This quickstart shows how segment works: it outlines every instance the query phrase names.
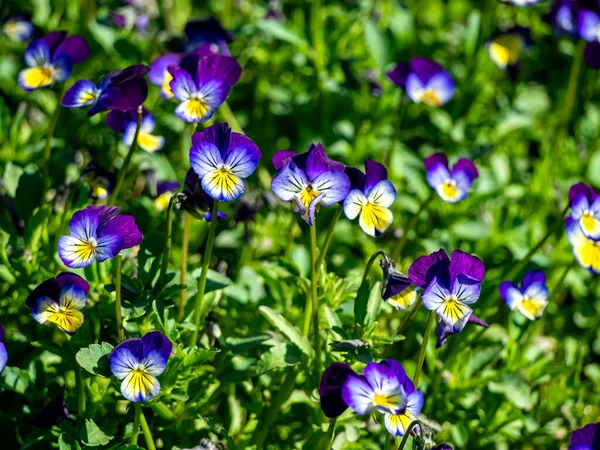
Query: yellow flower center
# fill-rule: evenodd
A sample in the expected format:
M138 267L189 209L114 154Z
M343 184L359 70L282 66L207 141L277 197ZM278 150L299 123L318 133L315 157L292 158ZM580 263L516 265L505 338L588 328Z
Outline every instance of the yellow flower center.
M456 298L452 296L445 301L443 305L443 312L446 317L450 317L455 321L461 320L465 316L466 310L463 304L459 302Z
M427 105L437 107L441 105L441 102L435 91L434 91L430 89L425 91L422 96L421 101Z
M595 230L596 226L596 221L594 217L591 213L584 213L581 218L581 225L584 230L589 232Z
M454 183L450 182L445 182L442 187L442 192L444 196L450 199L454 199L457 196L458 190Z
M202 99L197 98L193 98L188 101L187 109L189 117L196 118L202 118L206 114L208 110L208 106L206 102Z
M380 394L376 393L373 398L373 402L375 406L380 406L386 408L394 408L398 406L398 395Z
M600 243L589 239L584 239L580 247L577 252L581 263L584 267L592 267L597 270L600 266Z
M300 199L306 210L307 209L308 210L310 204L319 194L319 192L313 188L311 184L309 183L307 187L300 193Z

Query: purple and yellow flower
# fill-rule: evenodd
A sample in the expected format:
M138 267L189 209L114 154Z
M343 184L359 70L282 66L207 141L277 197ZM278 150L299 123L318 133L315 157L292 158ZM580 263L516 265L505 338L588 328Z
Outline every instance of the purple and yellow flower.
M193 169L189 169L186 176L184 187L184 194L185 196L179 204L181 209L189 213L195 218L209 222L212 220L212 210L214 203L214 199L206 193L202 187L201 180ZM223 219L228 217L226 213L218 212L218 219Z
M499 0L503 3L508 3L516 6L523 7L530 6L538 3L542 0Z
M513 74L518 70L519 60L521 53L528 48L531 44L530 30L523 27L515 27L504 32L498 34L491 38L486 45L488 52L490 58L498 68Z
M319 393L321 408L328 418L334 418L340 416L348 407L342 396L342 390L345 383L350 375L358 376L348 363L334 362L325 370L322 376L319 387Z
M163 211L167 208L171 198L177 189L181 186L180 182L173 180L161 180L156 185L156 191L154 196L154 200L156 207L158 211Z
M587 9L583 9L578 12L577 19L577 30L580 38L588 42L596 42L600 41L600 16L597 12Z
M569 203L571 207L571 212L570 216L572 220L580 226L581 230L586 237L595 240L600 240L600 196L589 186L583 183L578 183L570 187L569 196Z
M145 334L142 339L128 339L117 346L109 355L111 372L121 381L121 392L124 397L132 402L149 401L160 393L161 386L157 377L164 372L173 348L171 341L162 333L156 331Z
M581 428L576 430L572 433L568 450L600 450L600 422L595 424L588 424Z
M424 58L414 58L409 62L400 62L390 71L387 74L391 81L398 86L405 90L408 96L416 103L424 103L430 106L437 107L441 106L448 102L453 96L456 88L455 83L451 75L439 64L432 60Z
M387 259L379 261L383 271L382 299L390 304L398 310L405 310L414 304L418 297L419 288L412 283L410 278L398 271L393 261Z
M409 270L409 277L414 284L423 288L422 301L426 308L437 313L438 317L456 332L462 331L472 312L470 305L476 302L480 296L481 286L485 273L485 268L483 263L479 258L459 250L454 250L450 259L444 250L440 250L429 255L419 257L411 266Z
M91 50L84 38L78 35L69 35L65 32L52 32L42 38L34 40L27 48L25 52L25 62L29 68L21 71L18 78L19 85L26 91L30 91L49 86L57 82L64 82L72 72L74 65L84 62L90 56Z
M272 181L271 186L273 192L284 201L292 203L294 209L309 225L313 224L314 216L317 206L330 206L344 200L350 191L351 186L349 177L344 172L345 168L343 164L332 160L327 156L320 142L311 146L309 151L298 155L290 151L284 150L277 152L272 159L273 165L279 172Z
M5 332L3 327L0 323L0 373L2 372L7 363L8 359L8 355L6 347L4 343L5 336Z
M389 433L395 436L403 436L411 423L416 419L422 408L424 399L422 393L416 390L414 384L408 377L402 365L394 360L385 360L380 363L372 362L366 365L363 375L350 374L347 379L342 389L342 397L345 403L358 414L368 414L372 409L376 409L384 414L384 422Z
M579 264L594 274L600 274L600 242L589 238L585 235L579 223L569 217L566 221L567 237L572 246L574 256Z
M219 123L209 127L201 132L196 132L192 137L192 147L190 151L190 161L192 168L201 180L201 186L206 193L215 200L228 202L237 199L243 194L245 187L244 179L248 178L255 170L262 155L255 143L249 138L243 134L232 132L227 123Z
M182 58L178 66L170 66L168 70L173 78L169 84L174 97L180 104L175 110L176 115L181 119L187 122L204 122L212 117L219 106L224 103L232 87L239 79L241 75L241 67L233 57L214 55L209 55L199 52L195 52Z
M122 111L112 110L107 116L107 124L113 131L123 134L123 142L129 146L133 141L137 126L137 111L132 110L128 111ZM149 153L153 153L159 151L164 145L165 141L164 137L152 134L156 124L155 117L144 108L142 110L142 118L137 139L137 143L140 148Z
M55 278L49 279L37 286L27 298L26 303L32 310L32 316L38 322L44 325L55 323L61 330L70 335L75 334L83 324L84 316L81 311L85 306L87 301L86 297L89 290L89 284L82 278L75 274L68 272L62 272Z
M151 83L155 85L160 86L162 98L169 99L173 97L173 93L170 86L170 83L173 78L168 69L171 66L177 66L182 58L182 55L177 53L168 53L159 57L152 62L150 66L150 70L148 74L148 78Z
M214 52L218 52L224 56L231 56L227 43L233 41L233 34L224 29L218 20L213 17L190 21L186 25L184 31L186 38L186 51L192 51L204 44L209 44Z
M104 168L99 166L94 163L90 163L82 173L83 178L89 186L88 193L89 197L94 201L107 199L114 189L116 182L116 178L113 173Z
M388 175L386 169L383 165L367 158L365 164L365 174L355 168L346 168L346 172L351 182L351 190L346 197L343 204L345 214L351 221L359 216L359 225L365 233L375 237L379 236L389 228L393 221L393 214L390 209L396 198L396 190L392 183L387 180Z
M509 281L502 282L499 287L500 294L503 299L511 310L517 310L530 320L538 320L542 315L544 310L548 303L549 290L546 284L546 277L544 273L540 271L533 271L526 274L521 286Z
M449 326L445 321L440 321L437 325L435 330L436 340L436 348L440 348L446 345L448 337L457 333L452 326ZM473 314L468 317L467 323L472 323L476 325L480 326L484 328L489 328L489 324L488 324Z
M28 41L32 38L34 30L33 24L22 15L12 14L4 23L2 29L4 34L6 34L11 41L23 43Z
M142 234L138 229L133 216L119 215L120 207L96 206L92 205L75 213L70 221L69 228L70 235L60 237L58 245L58 252L61 259L66 266L72 268L80 268L88 266L95 261L101 262L117 255L120 251L139 245L142 240Z
M435 189L439 196L446 202L455 203L462 201L468 196L468 192L473 182L478 176L477 168L471 160L464 158L459 159L454 166L450 170L447 156L443 153L436 153L426 158L424 162L427 180L430 186Z
M62 100L62 107L75 108L92 105L88 112L88 117L107 110L134 111L146 100L148 93L148 86L144 77L150 69L144 65L135 65L124 69L111 72L107 75L96 85L88 80L78 80L65 94Z

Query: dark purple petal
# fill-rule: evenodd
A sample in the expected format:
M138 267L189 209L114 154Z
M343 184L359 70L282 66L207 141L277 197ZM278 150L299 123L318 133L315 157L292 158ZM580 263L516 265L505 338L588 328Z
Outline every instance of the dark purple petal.
M451 173L453 176L462 173L466 176L469 181L471 182L478 177L478 171L474 163L470 160L466 158L460 158L453 167Z
M209 18L190 21L186 24L184 32L187 40L186 49L188 51L192 50L203 44L207 43L216 44L220 50L222 54L227 56L230 54L226 43L233 41L233 34L224 29L216 18L211 17Z
M510 288L514 288L520 291L519 287L514 283L510 281L505 281L501 283L500 282L499 289L500 295L503 300L506 301L507 299L507 292Z
M448 168L448 159L446 154L441 152L433 154L424 160L424 165L427 171L431 170L435 167L440 164Z
M3 342L5 338L5 331L2 325L0 323L0 342Z
M58 301L60 292L60 288L55 278L52 278L45 281L40 284L30 293L25 302L29 308L33 308L34 305L37 299L43 297L48 297L54 300Z
M400 87L404 89L406 85L406 80L408 76L411 72L410 64L407 62L400 62L391 70L387 74L388 78L395 84Z
M365 162L365 167L366 177L365 186L364 190L365 192L373 188L378 182L383 180L387 180L388 176L387 170L384 165L367 158Z
M39 428L48 429L68 418L68 410L65 403L64 396L60 395L53 401L44 406L40 411L32 415L30 421L31 425Z
M600 42L596 41L585 44L587 45L584 50L584 56L586 63L588 67L596 69L600 69Z
M344 172L344 164L332 160L327 156L320 142L315 145L313 144L310 148L306 163L306 174L311 181L323 173L330 171L337 171Z
M545 274L541 271L533 271L527 273L524 278L522 285L522 291L525 291L528 287L534 283L538 283L545 284L546 282L546 278Z
M72 35L63 40L57 47L52 57L53 60L65 55L70 57L73 64L78 64L87 60L91 53L91 48L83 37L78 35Z
M156 188L156 195L158 196L167 192L173 192L179 188L181 184L180 182L173 180L164 180L159 182L158 181Z
M124 349L128 350L136 359L141 360L144 356L144 348L142 340L143 339L136 338L132 339L129 339L121 343L116 347L112 351L108 356L109 360L114 355Z
M171 341L162 333L158 331L154 331L148 333L141 339L143 347L142 351L144 356L154 350L158 350L166 360L169 358L171 354L173 349L173 345Z
M348 177L350 181L351 186L351 190L357 189L364 192L365 188L366 177L364 173L358 169L351 167L345 167L344 172Z
M472 323L480 326L484 328L488 328L491 326L484 321L473 314L472 314L469 316L468 323Z
M420 257L414 261L409 270L408 274L412 283L420 287L426 287L433 278L437 276L447 280L450 261L444 249L440 249L439 251L426 255Z
M149 70L148 66L142 65L134 65L122 70L113 72L106 76L98 85L102 92L96 104L88 111L88 115L92 116L97 113L107 110L119 110L124 111L131 110L135 110L146 100L148 93L148 86L144 76Z
M585 196L590 204L595 200L598 196L594 189L584 183L580 182L572 186L569 191L569 204L572 204L575 198L577 198L581 194Z
M91 205L85 208L94 212L98 217L98 227L100 228L106 224L110 220L118 215L120 211L120 207L112 206L101 206Z
M425 58L418 57L411 59L410 64L411 72L415 74L425 86L432 77L440 73L445 71L442 66L438 63L432 60Z
M54 60L53 55L57 48L63 40L67 37L68 33L64 31L57 31L46 34L44 37L40 38L45 42L48 47L51 57Z
M210 143L216 145L224 160L230 145L231 129L227 123L217 123L207 128L200 132L195 132L192 136L192 145L196 146L204 142Z
M134 216L123 215L115 217L109 221L102 227L100 227L99 234L99 238L109 235L113 235L115 234L121 236L123 240L122 249L125 249L137 246L142 242L143 237L136 224Z
M482 261L476 257L460 250L454 250L451 256L450 271L450 279L455 280L458 275L464 275L469 278L479 282L483 281L485 273L485 267Z
M380 264L384 273L384 279L382 291L382 299L386 300L402 292L412 285L410 278L397 271L395 265L392 261L382 261Z
M84 279L78 275L70 272L62 272L56 277L56 281L59 289L61 289L66 286L73 285L78 287L84 291L85 295L87 295L89 291L89 283Z
M596 450L600 449L600 422L595 424L589 424L573 432L571 436L569 450Z
M224 79L231 88L240 78L242 69L235 59L231 57L216 55L211 55L199 58L197 71L194 79L199 87L215 79Z
M436 343L436 348L441 348L445 345L449 336L457 333L459 331L455 331L451 325L449 325L442 320L438 324L435 331L436 336L437 340ZM489 328L488 324L473 314L470 314L467 322L475 324L480 326L484 328Z
M348 364L344 363L334 362L325 370L322 376L319 387L319 392L321 407L326 416L330 418L335 418L342 414L348 407L342 397L342 387L350 375L356 375L355 371Z
M453 450L452 446L446 443L441 443L443 444L436 445L436 446L431 449L433 450Z
M276 170L281 170L297 155L293 152L288 150L280 150L275 153L272 159L272 164Z
M125 111L113 110L108 113L106 120L108 126L114 131L118 133L123 133L131 123L137 123L137 111L133 110ZM142 121L149 113L146 108L142 108Z

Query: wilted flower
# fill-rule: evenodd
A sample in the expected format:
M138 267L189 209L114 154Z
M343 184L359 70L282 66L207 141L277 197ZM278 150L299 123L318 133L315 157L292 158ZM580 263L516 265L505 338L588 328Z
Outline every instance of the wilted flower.
M212 210L214 203L214 199L205 192L203 188L199 177L193 169L189 169L186 176L184 188L184 197L179 204L180 208L189 213L196 218L202 220L209 222L212 220ZM221 219L227 218L227 214L220 212L216 215Z
M25 62L29 68L21 71L18 78L19 85L25 90L29 91L48 86L56 82L63 82L71 75L74 65L84 62L90 56L91 50L84 38L78 35L68 36L67 32L52 32L42 38L34 40L27 48L25 52Z
M437 325L435 330L436 340L436 348L444 347L449 336L457 333L452 326L448 325L445 321L440 321ZM472 323L480 326L484 328L489 328L489 324L488 324L473 314L468 317L467 323Z
M178 66L169 66L169 72L173 78L169 83L174 97L181 103L175 110L176 115L181 119L187 122L204 122L212 117L217 108L225 101L233 84L238 81L241 75L241 67L234 58L220 55L207 55L203 53L195 52L182 58Z
M123 133L123 142L127 145L131 145L134 138L137 126L137 111L132 110L128 111L115 111L108 112L107 118L107 125L114 131L118 133ZM154 116L144 108L142 110L142 118L137 139L137 143L139 147L149 153L153 153L161 149L164 145L165 141L164 137L152 134L156 124Z
M214 51L218 51L222 56L231 56L227 43L233 41L233 34L224 29L216 18L212 17L209 18L190 21L186 24L184 32L186 36L186 51L191 51L204 44L210 44Z
M396 270L394 262L387 258L379 262L383 272L382 299L386 301L398 310L405 310L414 304L418 296L418 287L413 284L409 277Z
M173 180L161 180L156 185L156 191L154 196L154 200L157 210L160 211L167 209L169 203L171 198L176 190L181 186L180 182Z
M349 407L359 414L367 414L374 408L385 414L385 425L389 433L395 436L403 436L409 426L417 417L423 406L423 394L415 389L413 382L409 379L402 365L394 360L385 360L380 363L372 362L366 365L363 376L350 373L342 389L342 398Z
M424 103L430 106L437 107L441 106L448 102L453 96L456 88L454 80L449 73L445 71L441 65L432 60L424 58L414 58L409 62L400 62L387 74L392 82L402 88L415 103Z
M569 203L571 207L571 212L570 216L573 221L578 224L584 235L588 238L596 240L600 239L600 196L589 186L583 183L578 183L570 187L569 196Z
M68 415L69 413L65 403L64 395L59 395L52 401L44 406L41 410L34 414L32 416L30 420L31 425L39 428L48 429L61 422L68 419Z
M462 331L472 313L472 309L468 305L475 303L479 298L481 286L485 273L485 268L483 263L479 258L456 249L449 258L445 251L442 249L429 255L419 257L411 266L409 270L409 277L414 284L423 288L422 300L426 308L437 313L440 319L450 326L456 332Z
M272 181L271 186L274 193L282 200L293 204L294 211L300 214L309 225L313 224L314 216L317 206L330 206L344 200L350 191L350 180L344 172L344 165L328 158L320 142L316 145L312 144L308 152L297 155L290 151L283 150L276 153L272 160L274 166L279 172Z
M348 364L339 362L334 362L325 370L321 378L319 389L319 394L321 407L325 415L329 418L335 418L342 414L348 407L342 396L342 389L346 381L350 375L357 375L355 371Z
M8 357L8 355L6 347L4 343L5 333L3 326L0 323L0 373L2 372L7 363Z
M244 179L248 178L255 170L262 155L255 143L248 137L242 134L233 132L227 123L219 123L209 127L203 131L194 133L192 137L192 147L190 151L190 162L193 169L201 180L201 185L205 192L215 200L228 202L237 199L243 194L245 187Z
M600 449L600 422L595 424L588 424L572 433L568 450L596 450Z
M392 183L387 180L387 169L381 164L366 158L365 165L365 174L354 168L346 168L345 172L351 181L351 190L346 197L343 204L345 214L351 220L359 216L359 225L364 232L375 237L379 236L393 223L393 214L390 208L396 198L396 190Z
M173 93L170 86L170 83L173 78L171 74L168 70L169 66L177 66L181 59L182 55L175 53L168 53L155 59L150 65L150 69L148 76L149 81L153 84L161 87L161 96L165 99L169 99L173 97Z
M157 396L160 392L161 387L157 377L164 372L173 348L171 341L161 332L155 331L146 334L142 339L128 339L117 346L109 356L111 372L121 381L121 393L127 399L133 402L148 401Z
M124 215L118 216L120 208L108 206L96 206L92 205L75 213L70 221L69 228L70 235L60 237L58 245L58 252L61 259L67 267L80 268L88 266L95 261L101 262L115 256L122 250L139 245L142 240L142 234L138 229L133 216Z
M424 162L427 180L430 186L435 189L438 194L444 201L452 203L460 202L468 196L468 191L478 174L477 168L471 160L464 158L459 159L450 171L447 156L443 153L435 153L427 158Z
M28 41L32 38L34 29L33 24L23 16L18 14L12 14L4 23L2 29L5 34L13 41L23 43Z
M502 298L511 310L518 310L526 317L531 320L538 320L542 315L544 310L548 303L549 292L546 283L546 278L544 273L540 271L533 271L526 274L521 287L510 281L505 281L500 284L499 289Z
M94 163L90 163L82 173L83 178L89 186L88 195L94 201L107 199L114 189L116 182L116 178L113 173L99 166Z
M126 111L135 110L146 100L148 93L148 86L144 76L150 69L144 65L135 65L124 69L111 72L107 75L96 85L88 80L78 80L65 94L62 101L62 106L69 108L75 108L92 105L88 112L89 117L103 111L110 110Z
M53 322L66 333L72 335L76 333L84 322L84 316L81 311L85 306L87 301L86 297L89 290L89 284L82 278L74 273L62 272L55 278L47 280L36 287L26 299L26 305L32 309L33 318L38 322L45 325Z
M499 68L508 72L514 78L518 70L520 54L531 45L530 30L523 27L515 27L504 32L497 34L488 41L487 48L490 58Z

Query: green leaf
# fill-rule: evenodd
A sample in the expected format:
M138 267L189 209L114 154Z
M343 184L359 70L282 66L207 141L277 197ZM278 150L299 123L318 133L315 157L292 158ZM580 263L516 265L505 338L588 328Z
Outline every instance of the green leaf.
M262 343L272 338L272 336L268 334L264 334L260 335L240 338L232 337L228 337L226 340L226 344L225 348L232 351L234 353L242 353L247 351L258 346Z
M257 375L260 375L271 370L299 364L302 359L302 354L300 350L296 345L292 345L285 343L278 343L269 349L269 351L262 354L257 366Z
M6 388L11 390L19 394L24 394L27 389L32 381L33 381L29 372L15 367L5 367L1 375L2 383Z
M282 22L271 20L263 20L258 25L259 29L268 36L291 44L301 48L304 48L308 46L307 41L290 29L289 25L281 23Z
M517 407L521 409L529 409L531 406L531 390L528 384L524 381L515 373L501 373L496 380L489 382L488 387L491 392L503 394L507 399Z
M106 356L113 350L113 346L108 343L104 342L101 344L91 344L89 347L80 349L76 355L76 359L80 366L90 373L96 375L106 377L110 376L109 362Z
M369 301L370 290L370 283L368 279L364 280L358 290L355 300L354 306L354 310L355 322L360 325L364 327L367 314L367 310Z
M27 167L19 179L19 183L15 195L15 206L20 218L26 221L30 218L33 212L41 203L44 187L44 180L42 175L36 166L31 165Z
M95 422L91 419L86 419L85 424L81 431L81 439L83 443L87 446L92 447L104 445L108 444L114 436L109 436L102 431Z
M367 305L367 309L364 324L365 329L368 329L376 321L382 308L383 302L381 295L381 282L377 281L374 285L370 292L368 299Z
M591 157L588 166L588 171L587 176L593 186L600 188L600 151L596 151Z
M19 179L23 173L23 168L14 164L9 161L5 168L3 179L3 185L6 190L8 195L14 198L16 194L17 186L18 188Z
M288 338L290 342L299 347L305 355L309 356L309 357L313 355L314 351L308 340L305 336L302 336L299 330L288 322L281 314L266 306L260 306L259 310L272 325Z
M59 437L58 443L59 445L59 450L80 450L81 448L79 444L76 440L76 439L69 435L65 433L61 433Z
M373 20L367 19L364 24L364 31L366 43L370 53L378 67L383 70L388 63L387 46L387 42L384 34Z

